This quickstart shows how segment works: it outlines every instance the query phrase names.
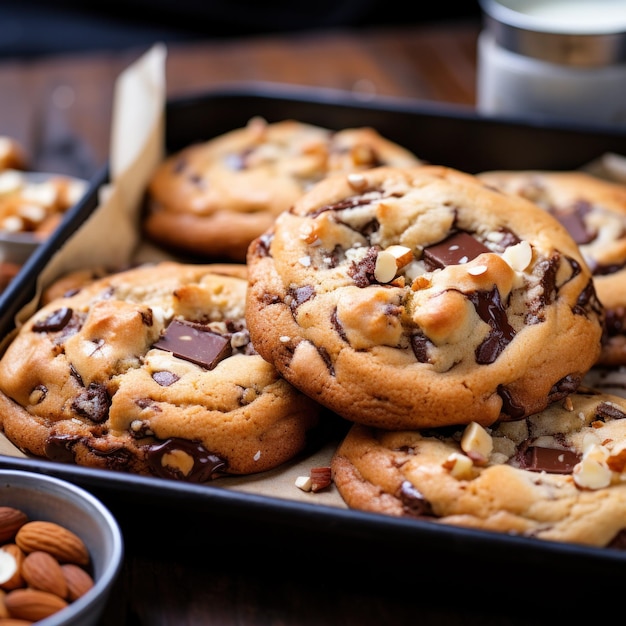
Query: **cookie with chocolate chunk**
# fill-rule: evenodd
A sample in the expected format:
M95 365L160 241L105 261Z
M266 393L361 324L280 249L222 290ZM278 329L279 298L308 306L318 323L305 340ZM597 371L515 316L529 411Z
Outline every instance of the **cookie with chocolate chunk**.
M237 265L230 273L226 266L196 265L162 262L91 280L42 306L19 330L0 360L0 426L10 441L29 454L82 465L203 483L219 476L249 474L271 469L290 459L305 448L309 434L319 421L319 406L280 377L275 368L256 353L250 341L244 316L247 282Z
M549 171L493 171L483 173L478 176L490 185L503 191L520 195L534 202L552 214L564 224L580 248L581 252L592 272L597 295L606 310L606 334L603 344L603 349L598 361L602 365L626 365L626 185L601 179L584 172L572 171L563 172Z
M313 184L332 172L359 170L385 164L402 166L418 164L419 160L407 150L382 136L372 128L366 127L335 131L294 120L286 120L270 123L260 118L253 118L247 125L206 141L193 144L169 156L154 173L147 190L147 208L143 221L145 236L161 246L195 258L244 261L249 242L270 226L277 214L287 209Z
M340 174L321 182L276 220L275 226L251 244L248 255L249 291L247 303L248 328L257 351L298 388L350 421L388 429L418 428L477 422L486 427L500 420L519 419L545 408L549 403L575 390L600 353L603 312L594 290L590 271L570 235L555 218L525 199L496 192L471 175L438 165L409 168L377 168L357 174Z
M626 530L626 398L580 389L576 393L527 418L484 428L475 423L466 426L424 430L390 431L354 424L340 444L331 462L334 483L347 505L356 509L548 540L572 542L601 547L620 544Z

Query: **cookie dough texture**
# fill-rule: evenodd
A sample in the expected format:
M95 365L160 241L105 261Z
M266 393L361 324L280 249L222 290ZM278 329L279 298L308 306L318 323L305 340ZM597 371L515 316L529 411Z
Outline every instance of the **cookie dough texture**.
M601 179L585 172L569 171L493 171L483 173L478 176L490 185L503 191L522 196L534 202L562 221L580 248L581 252L592 272L597 294L606 311L606 335L599 363L605 365L626 365L626 185Z
M247 125L206 141L191 145L169 156L155 172L148 187L146 212L142 227L146 236L158 244L181 253L206 259L244 261L250 241L267 229L280 212L287 209L312 185L332 172L360 170L383 164L402 166L418 164L419 160L406 149L386 139L370 127L344 129L335 131L294 120L286 120L270 123L260 118L253 118Z
M287 383L269 363L256 354L250 342L244 319L244 306L247 283L240 266L189 265L167 262L139 267L97 279L85 278L84 285L49 302L21 327L0 361L0 424L7 438L27 453L59 461L202 483L218 476L259 472L281 465L306 447L308 433L318 424L319 406Z
M603 312L594 291L590 273L574 241L556 219L527 200L493 191L473 176L442 166L420 166L412 168L379 167L359 174L336 175L321 182L275 221L275 226L251 244L247 258L250 286L247 304L248 325L255 348L295 386L350 421L395 430L477 422L485 427L500 420L519 419L546 408L547 404L575 390L600 353Z
M501 423L492 428L478 429L483 438L476 447L476 426L418 431L387 431L356 424L351 429L331 459L334 483L349 507L401 517L427 519L440 523L496 531L548 540L572 542L601 547L620 544L626 524L626 399L593 391L578 391L567 400L554 403L543 411L520 421ZM476 452L481 444L485 453Z

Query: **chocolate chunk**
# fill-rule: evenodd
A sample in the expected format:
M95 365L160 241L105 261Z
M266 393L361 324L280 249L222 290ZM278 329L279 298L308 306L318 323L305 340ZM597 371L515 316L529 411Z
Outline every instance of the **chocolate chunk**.
M304 286L294 289L290 289L289 292L292 298L290 305L292 311L295 311L297 307L310 299L315 296L315 290L313 286L309 285Z
M475 355L477 363L482 364L493 363L516 334L514 329L509 323L497 287L495 287L490 291L477 291L466 295L473 304L480 318L490 326L491 330L485 339L476 349Z
M375 278L375 270L377 257L380 250L380 246L372 246L361 260L357 262L353 262L348 271L348 273L353 279L357 287L363 288L377 282Z
M531 471L535 471L539 472L543 471L554 474L571 474L575 465L581 461L581 455L573 451L535 446L529 446L520 458L522 468Z
M232 349L229 337L211 331L208 327L183 321L173 320L167 328L163 336L155 343L153 347L169 352L178 357L189 361L209 370L214 369L220 361L232 354Z
M411 346L418 362L423 363L429 363L429 353L428 355L429 348L433 346L432 342L422 333L416 333L411 336Z
M570 235L578 245L587 244L594 240L597 236L597 232L588 229L583 217L590 212L592 208L589 202L581 200L577 202L570 208L558 210L551 208L550 212L568 231Z
M581 381L580 376L569 374L558 381L551 389L548 395L548 402L551 403L562 399L576 391L580 385Z
M53 461L63 463L74 463L75 459L73 449L76 444L80 441L79 437L62 434L52 434L47 439L45 445L45 454L47 458Z
M149 445L146 456L150 467L156 476L172 479L177 479L197 483L205 482L223 475L226 467L226 462L218 456L208 451L199 443L179 438L171 438L161 443ZM194 460L191 470L185 474L179 469L168 463L166 457L171 454L175 456L178 452L189 456Z
M624 334L626 330L626 307L621 306L606 310L606 330L608 337L612 337Z
M97 383L91 383L88 388L78 395L72 403L72 408L80 415L87 418L96 423L102 423L107 419L110 401L106 388L102 385Z
M483 253L491 252L488 248L468 233L464 232L458 232L451 235L441 242L437 244L425 248L423 252L423 259L428 270L441 269L449 265L455 265L467 263Z
M408 515L416 517L434 517L435 515L431 505L426 499L420 491L416 489L412 483L408 481L403 481L400 491L399 497L402 503L404 512Z
M152 373L152 378L161 386L167 387L171 385L179 380L179 376L169 371L164 370Z
M44 319L36 322L32 325L32 330L36 332L55 332L64 328L68 323L72 317L73 312L71 308L63 307L56 310Z
M602 402L596 407L595 414L597 419L605 420L606 418L613 419L622 419L626 417L626 415L620 409L613 405L606 402Z

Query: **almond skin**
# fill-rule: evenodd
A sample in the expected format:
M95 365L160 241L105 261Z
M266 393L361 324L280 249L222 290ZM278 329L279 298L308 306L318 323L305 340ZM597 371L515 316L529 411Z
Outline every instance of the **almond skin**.
M4 598L6 607L13 618L28 620L35 622L50 616L68 606L67 602L61 598L49 592L26 588L27 589L17 589L10 592Z
M74 601L89 591L94 585L93 579L88 572L78 565L69 563L60 565L66 580L68 589L68 594L67 598L71 601Z
M9 618L9 613L7 608L6 607L4 599L5 599L6 593L5 591L0 589L0 618L4 619L5 618Z
M74 563L80 565L88 565L90 560L88 551L82 539L68 529L54 522L40 521L32 521L23 525L16 534L15 543L26 553L41 551L47 552L53 556L61 563Z
M28 554L24 559L22 566L22 575L29 587L42 591L46 591L54 594L62 598L66 598L68 594L68 586L60 564L51 554L41 551L35 551Z
M12 507L0 506L0 544L13 540L18 531L28 520L27 515L22 511Z

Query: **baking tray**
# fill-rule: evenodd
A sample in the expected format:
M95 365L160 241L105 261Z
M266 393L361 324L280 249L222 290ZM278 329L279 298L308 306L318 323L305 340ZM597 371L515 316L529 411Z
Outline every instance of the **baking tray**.
M250 558L328 563L328 558L350 559L352 571L366 572L380 564L370 556L377 553L386 563L384 577L405 580L405 568L435 562L470 570L466 579L488 574L491 586L510 586L514 581L566 575L583 567L588 581L596 573L605 582L609 572L626 566L626 552L531 539L492 532L446 526L427 521L397 518L327 505L313 495L308 501L294 501L289 488L279 495L261 495L209 484L199 485L68 465L44 460L0 455L0 468L18 468L63 478L90 490L110 507L120 522L127 541L151 547L165 540L196 549L246 548ZM493 169L576 169L608 152L626 155L626 133L612 128L549 125L521 120L482 118L469 109L429 104L394 98L375 98L365 101L347 92L250 83L171 99L166 104L166 145L169 152L245 125L251 117L261 115L270 122L291 118L335 129L369 125L425 160L472 172ZM13 330L15 314L34 296L37 277L55 253L96 208L98 189L110 179L107 166L91 181L86 196L69 213L54 235L29 258L19 275L0 297L0 337ZM493 577L494 568L506 567L506 575Z

